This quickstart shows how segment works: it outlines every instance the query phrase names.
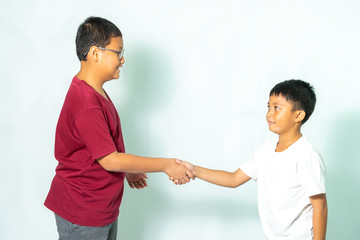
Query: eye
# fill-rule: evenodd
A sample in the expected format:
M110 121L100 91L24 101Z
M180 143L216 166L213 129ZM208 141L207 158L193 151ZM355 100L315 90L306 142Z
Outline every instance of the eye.
M276 109L274 110L279 110L281 109L277 106L273 107Z

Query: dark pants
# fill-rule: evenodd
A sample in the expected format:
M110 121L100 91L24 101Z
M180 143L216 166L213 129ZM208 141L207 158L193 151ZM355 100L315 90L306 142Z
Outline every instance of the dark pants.
M100 227L96 227L82 226L74 224L66 220L55 214L57 228L59 235L59 240L116 240L117 230L117 220L110 224L105 226Z

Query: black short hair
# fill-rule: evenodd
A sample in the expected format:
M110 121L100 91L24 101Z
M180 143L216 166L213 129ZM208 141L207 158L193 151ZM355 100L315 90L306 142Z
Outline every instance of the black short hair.
M76 49L77 55L80 61L86 61L86 56L91 46L106 47L110 42L112 37L122 37L122 34L118 27L110 21L100 17L95 17L91 16L86 19L79 27L77 32L76 41Z
M293 104L293 111L297 110L301 110L305 111L306 115L302 122L303 125L309 118L313 112L315 107L316 101L316 95L312 86L308 83L304 81L291 79L292 80L287 80L277 84L273 88L270 92L270 96L274 95L277 96L281 95L289 102Z

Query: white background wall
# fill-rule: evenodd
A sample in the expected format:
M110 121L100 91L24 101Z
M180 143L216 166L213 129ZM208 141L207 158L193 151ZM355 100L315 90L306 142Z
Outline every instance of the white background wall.
M250 0L236 1L193 0L175 1L156 0L152 1L74 1L16 0L2 2L0 20L1 115L0 134L1 159L0 164L0 239L57 239L57 233L53 214L43 206L57 164L53 156L54 134L58 116L70 81L79 69L74 41L78 25L89 15L101 16L110 20L119 26L124 36L126 62L118 80L106 84L105 88L114 101L121 116L127 152L147 156L177 157L207 167L232 171L237 169L266 138L274 136L267 131L265 116L269 90L278 82L292 78L309 81L316 88L318 103L314 114L303 128L303 132L323 155L327 166L327 192L329 208L328 239L357 239L358 230L360 166L359 159L360 81L360 2L355 0L327 1ZM119 219L119 239L137 240L220 239L261 239L261 229L256 206L256 183L251 182L237 189L224 189L198 180L185 186L173 186L165 174L149 174L147 190L132 190L127 185Z

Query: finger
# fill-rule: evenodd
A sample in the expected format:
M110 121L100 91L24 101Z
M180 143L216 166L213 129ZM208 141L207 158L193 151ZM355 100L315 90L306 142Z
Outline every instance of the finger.
M147 183L145 179L143 179L145 178L141 179L141 181L143 185L143 187L147 187Z
M143 174L144 178L148 179L147 174L145 173Z
M139 188L143 188L143 183L140 181L138 181L137 184L139 187Z
M173 177L169 177L169 180L174 181L174 178Z
M136 189L140 189L141 188L137 182L134 182L134 185Z
M140 180L142 187L143 188L147 187L147 184L145 179L144 178Z
M185 174L183 177L183 179L186 183L190 181L190 178Z
M183 161L178 159L175 159L175 162L180 165Z
M134 188L134 186L132 182L128 182L130 187L133 188Z
M187 176L193 180L195 180L195 176L191 171L187 170L186 173Z

